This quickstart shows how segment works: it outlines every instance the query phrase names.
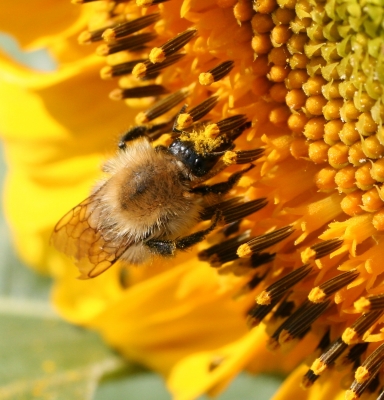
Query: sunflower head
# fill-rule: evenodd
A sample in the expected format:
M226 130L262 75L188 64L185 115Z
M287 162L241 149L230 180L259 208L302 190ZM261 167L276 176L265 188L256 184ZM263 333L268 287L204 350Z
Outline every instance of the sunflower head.
M201 349L194 348L189 357L175 355L167 366L178 363L170 379L170 386L175 393L188 392L189 399L203 391L219 392L241 368L262 369L256 355L265 330L268 336L267 347L274 352L296 354L295 363L303 361L281 392L299 383L310 392L325 392L330 379L335 392L347 387L347 399L356 399L368 393L379 393L381 373L384 358L382 274L384 215L384 196L383 63L384 7L379 1L343 0L308 1L304 0L199 0L90 2L78 0L87 10L89 25L78 37L78 41L101 59L100 77L111 84L110 99L134 113L134 123L119 143L120 151L127 152L130 138L145 135L152 148L165 148L179 154L182 145L195 155L216 157L209 170L195 175L195 194L231 181L219 206L226 225L217 229L215 217L215 202L194 208L192 221L213 219L212 223L193 230L193 222L183 234L189 237L197 232L204 232L193 244L196 250L172 259L188 269L194 266L209 278L183 290L175 296L184 306L179 315L187 316L188 303L195 313L199 304L214 306L211 295L229 310L236 333L215 346L207 340ZM168 276L177 288L180 270L172 261L140 271L130 272L129 279L119 279L130 269L119 261L128 235L121 235L119 251L109 246L109 235L117 224L109 207L103 207L108 224L101 240L97 217L87 222L94 232L84 241L92 245L92 257L102 257L106 263L97 273L114 264L112 294L101 300L103 312L87 323L100 330L111 343L125 353L160 369L159 364L126 345L127 330L113 332L113 321L135 312L123 302L138 282L145 281L152 293L163 293L170 288L159 276ZM199 368L199 382L192 388L188 383L190 368ZM72 209L71 226L85 216L87 208ZM79 258L79 248L70 245L70 255ZM159 327L158 310L149 322ZM113 297L114 312L106 318ZM199 301L192 300L194 291L199 293ZM238 164L251 164L240 171ZM152 277L159 286L150 286ZM226 328L232 324L224 317ZM135 332L136 346L140 335Z

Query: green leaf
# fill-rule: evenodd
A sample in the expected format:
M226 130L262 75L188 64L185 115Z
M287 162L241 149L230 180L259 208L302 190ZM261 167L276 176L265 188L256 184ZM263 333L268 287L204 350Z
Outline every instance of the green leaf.
M77 328L59 320L55 315L38 303L8 302L6 311L3 306L7 303L2 302L2 309L0 313L0 323L2 327L2 340L0 344L0 353L2 357L0 368L0 398L6 400L41 398L84 400L92 398L99 379L105 373L119 369L123 366L123 362L108 349L94 333Z

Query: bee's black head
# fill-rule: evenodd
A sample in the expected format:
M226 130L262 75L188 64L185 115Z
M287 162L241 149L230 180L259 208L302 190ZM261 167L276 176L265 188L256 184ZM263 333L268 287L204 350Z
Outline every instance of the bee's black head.
M197 152L195 149L194 143L191 141L182 140L179 138L174 140L169 147L169 152L181 161L190 171L193 175L197 177L201 177L207 174L214 166L218 161L221 155L206 153L202 154Z

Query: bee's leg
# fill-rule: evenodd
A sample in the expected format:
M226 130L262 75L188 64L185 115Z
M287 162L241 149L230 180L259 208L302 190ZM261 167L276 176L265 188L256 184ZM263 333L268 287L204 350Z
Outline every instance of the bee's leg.
M146 136L148 131L149 127L145 125L139 125L131 128L125 133L121 136L118 146L120 149L124 149L126 146L126 142L132 141L137 139L140 137Z
M215 229L219 220L221 217L221 212L217 211L214 216L211 224L207 229L198 231L190 235L183 237L177 239L173 241L171 240L159 240L153 239L149 240L144 243L153 253L165 256L173 256L176 250L183 250L187 249L204 240L205 236Z
M191 190L193 193L197 193L202 195L215 194L221 195L225 194L230 191L233 187L239 180L243 174L255 167L252 163L248 168L242 170L242 171L232 174L227 181L211 185L200 185L195 187Z
M125 149L127 142L135 140L141 137L145 137L151 141L155 140L159 137L165 132L169 131L172 121L168 121L166 122L153 125L138 125L131 128L124 134L121 137L118 146L121 149Z

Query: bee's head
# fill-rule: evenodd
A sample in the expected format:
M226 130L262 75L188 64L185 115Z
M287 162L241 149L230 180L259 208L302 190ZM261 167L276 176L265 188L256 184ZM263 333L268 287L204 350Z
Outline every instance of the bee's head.
M221 154L207 152L201 153L196 150L195 145L193 141L182 140L181 138L176 138L169 147L169 152L182 162L194 176L201 177L207 174L214 166L218 161L221 156Z

